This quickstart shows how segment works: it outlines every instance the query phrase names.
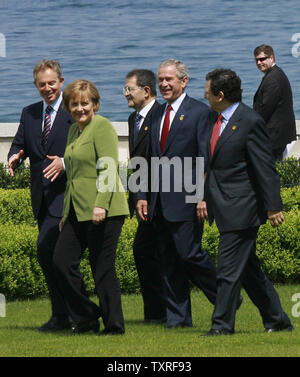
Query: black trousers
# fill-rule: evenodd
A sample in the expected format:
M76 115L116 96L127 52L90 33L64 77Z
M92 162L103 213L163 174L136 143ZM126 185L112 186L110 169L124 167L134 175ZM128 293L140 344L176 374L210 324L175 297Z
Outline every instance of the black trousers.
M58 284L55 267L53 263L53 257L56 244L59 234L59 227L60 217L55 217L49 214L47 207L43 203L38 218L38 225L39 233L37 243L37 258L44 274L47 285L49 291L52 313L53 316L68 316L69 314Z
M234 332L235 318L241 286L242 285L250 298L259 310L265 328L273 328L290 325L290 320L282 308L280 302L278 294L269 280L261 269L260 262L256 254L256 243L258 227L243 230L221 233L220 238L218 256L217 281L218 287L216 303L212 318L212 329L225 329Z
M90 221L78 222L73 206L71 206L70 213L61 232L55 249L54 258L54 263L57 269L60 287L70 314L75 323L79 323L91 320L97 319L101 316L106 330L124 330L124 320L121 303L121 291L115 268L115 262L117 245L124 220L124 216L107 217L104 222L96 225ZM90 262L96 290L100 303L100 307L90 300L85 289L82 277L79 268L82 253L88 247L90 254Z
M138 226L133 245L133 252L140 283L144 306L144 320L156 320L166 318L166 307L164 289L164 282L162 277L161 264L158 252L158 235L152 223L148 222L140 222Z
M190 286L189 281L192 281L196 286L202 290L210 302L214 305L216 298L217 291L216 272L216 267L207 254L201 247L203 228L203 222L194 221L170 222L164 218L159 204L158 203L153 221L159 235L159 244L161 260L166 289L167 315L167 327L179 325L192 326L192 317L190 297Z

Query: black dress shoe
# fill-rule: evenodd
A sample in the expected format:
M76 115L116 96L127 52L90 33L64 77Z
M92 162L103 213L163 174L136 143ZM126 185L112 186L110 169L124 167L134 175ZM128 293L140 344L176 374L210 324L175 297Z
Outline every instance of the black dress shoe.
M286 325L282 326L274 328L266 328L265 331L266 333L270 333L282 331L293 331L294 329L295 328L291 325Z
M235 332L231 331L224 329L212 329L206 333L200 336L203 337L211 336L228 335L233 335L234 333Z
M57 331L71 328L71 323L67 316L52 316L49 321L44 324L39 328L38 329L39 332L46 332Z
M105 329L101 331L100 331L98 335L100 336L111 335L122 335L126 332L125 331L124 329Z
M92 331L96 334L99 330L99 324L98 320L89 320L91 321L81 322L73 325L71 331L72 334L78 334L85 333L91 331Z

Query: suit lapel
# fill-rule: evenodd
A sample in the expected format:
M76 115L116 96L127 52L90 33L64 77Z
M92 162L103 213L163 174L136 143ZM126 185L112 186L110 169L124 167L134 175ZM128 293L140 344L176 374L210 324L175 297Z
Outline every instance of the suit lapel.
M32 118L30 121L30 125L32 137L30 139L34 144L35 142L37 147L41 153L44 153L42 145L42 133L43 113L43 103L42 101L38 103L35 109L31 114Z
M166 104L161 104L160 107L158 114L155 121L151 124L151 132L153 136L152 136L154 140L154 146L156 149L156 154L160 156L161 155L160 140L160 126L161 122L164 112Z
M150 125L150 115L152 110L159 105L156 101L148 112L139 131L137 138L135 142L133 142L134 127L134 123L135 115L133 119L133 124L131 125L132 129L131 136L132 134L132 141L131 139L132 147L132 153L134 153L134 152L137 147L142 141L147 134L148 134ZM136 111L135 114L136 116Z

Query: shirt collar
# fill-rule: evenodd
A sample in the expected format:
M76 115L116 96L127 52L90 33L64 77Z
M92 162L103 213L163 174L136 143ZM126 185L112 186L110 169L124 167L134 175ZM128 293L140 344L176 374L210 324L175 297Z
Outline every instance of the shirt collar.
M177 112L181 104L186 96L186 93L185 92L183 93L171 104L173 111ZM166 110L168 106L168 102L166 105Z
M52 103L51 106L54 111L57 112L59 108L62 101L62 93L61 91L59 98L58 96L57 100ZM43 99L43 111L45 112L48 105Z
M236 102L234 103L227 108L222 112L221 113L222 116L227 123L237 108L239 106L240 102Z
M155 99L151 100L153 101L150 101L147 105L142 108L142 109L139 113L144 119L147 115L147 114L153 105L155 101Z

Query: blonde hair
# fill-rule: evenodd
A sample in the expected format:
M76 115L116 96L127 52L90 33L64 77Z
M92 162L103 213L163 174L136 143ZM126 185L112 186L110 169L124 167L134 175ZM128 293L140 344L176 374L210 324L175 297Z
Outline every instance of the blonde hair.
M86 94L90 98L94 105L94 108L95 112L99 110L100 106L100 95L98 90L95 85L91 82L87 80L81 79L74 81L68 85L66 87L64 91L63 92L63 105L65 110L69 112L70 112L69 104L71 99L75 97L77 95Z

